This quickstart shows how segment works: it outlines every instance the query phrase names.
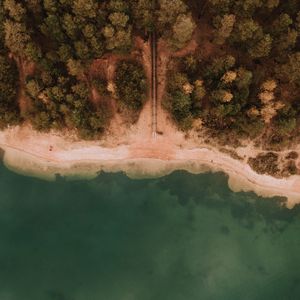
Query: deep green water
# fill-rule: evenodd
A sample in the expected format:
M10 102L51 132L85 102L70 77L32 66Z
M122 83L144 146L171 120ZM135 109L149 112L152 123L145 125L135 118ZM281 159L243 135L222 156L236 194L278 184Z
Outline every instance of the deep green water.
M268 200L259 198L253 194L233 193L228 189L225 176L221 174L192 175L184 172L177 172L161 179L149 180L131 180L121 174L101 174L97 179L90 181L66 182L62 179L52 183L17 175L1 167L0 172L0 300L189 300L224 299L228 300L259 299L300 299L300 208L289 210L280 206L280 199Z

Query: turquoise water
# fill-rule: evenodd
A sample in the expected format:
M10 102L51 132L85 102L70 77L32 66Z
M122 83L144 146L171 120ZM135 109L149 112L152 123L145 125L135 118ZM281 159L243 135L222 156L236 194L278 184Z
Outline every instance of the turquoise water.
M280 206L280 199L264 200L250 193L233 193L228 189L225 176L221 174L192 175L184 172L176 172L164 178L152 180L131 180L121 174L101 174L97 179L90 181L65 182L62 178L52 183L16 175L1 167L0 172L0 300L132 300L259 299L300 299L300 208L289 210Z

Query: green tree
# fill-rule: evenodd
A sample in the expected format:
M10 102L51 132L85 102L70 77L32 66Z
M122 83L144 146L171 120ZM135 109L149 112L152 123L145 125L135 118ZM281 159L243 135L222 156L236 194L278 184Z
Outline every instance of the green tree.
M62 27L66 33L68 37L72 39L73 40L77 39L79 35L79 29L75 21L75 17L70 14L65 14L62 18Z
M171 100L172 106L172 113L179 125L184 125L187 123L185 122L187 118L191 117L191 113L192 103L190 95L188 95L180 91L177 91L172 94L172 102Z
M286 55L285 49L286 50L290 50L296 46L297 38L298 38L298 34L297 30L293 29L288 29L287 33L281 35L275 43L275 46L277 50L277 53L281 54Z
M183 88L185 84L189 82L187 75L184 73L178 72L174 72L176 73L171 74L168 81L168 90L172 92L178 90L182 92L184 91Z
M84 67L81 61L79 60L69 59L67 63L68 71L70 75L75 76L79 76L79 77L83 75Z
M109 50L114 50L120 52L124 52L128 51L131 47L132 43L131 44L132 39L132 35L131 26L127 29L120 29L116 31L111 27L105 27L104 32L105 37L106 35L106 49Z
M256 58L267 57L269 54L272 48L272 39L270 35L268 34L264 35L263 35L261 39L256 42L255 45L248 50L249 53L252 58Z
M56 1L54 0L43 0L43 4L46 11L50 13L54 13L56 12L58 7Z
M266 7L271 10L277 7L278 7L278 6L280 2L280 0L267 0L265 4Z
M127 13L129 9L129 6L127 2L122 0L110 0L108 6L108 8L110 11L117 12Z
M95 18L97 15L97 11L99 8L97 2L98 1L90 0L74 0L73 6L73 10L74 14L80 17L85 18Z
M293 21L289 15L285 13L282 13L273 23L271 29L272 27L272 34L275 35L279 35L288 31L289 26L293 24Z
M158 31L165 31L167 27L172 27L176 21L178 16L187 12L187 7L185 3L181 0L159 0L159 9L157 12Z
M79 40L74 43L74 44L76 55L80 60L87 60L91 58L91 55L90 50L88 46L84 40Z
M29 96L33 98L37 98L40 93L41 92L43 88L41 86L38 82L37 80L31 79L33 80L29 80L26 84L26 91Z
M276 72L278 77L283 81L288 81L299 86L300 86L300 52L297 52L290 55L289 55L287 63L284 64L277 67Z
M188 8L186 4L181 0L158 0L158 9L156 12L156 26L157 32L167 40L172 48L178 49L184 46L191 38L193 32L195 28L195 23L190 13L188 13Z
M152 2L148 0L133 0L132 3L132 9L134 20L135 26L140 30L150 32L153 30L155 21L154 18L154 12Z
M126 26L129 19L129 18L125 13L119 12L114 12L109 15L109 19L112 25L118 27L124 27Z
M203 80L196 80L194 83L194 88L192 96L194 102L197 103L201 103L202 99L206 96L206 90L204 85Z
M217 78L221 77L224 73L232 68L235 64L235 59L233 56L229 55L227 55L227 56L215 58L211 64L207 66L205 71L204 74L207 77L213 78Z
M236 19L235 15L231 14L231 15L226 14L222 17L218 18L220 20L217 20L215 35L215 43L220 45L224 44L227 38L229 38L233 29Z
M118 64L116 75L116 81L117 93L119 101L124 104L128 108L137 111L141 109L143 105L145 99L146 91L146 80L143 68L141 65L135 62L128 61L124 61Z
M208 0L209 4L210 4L211 8L215 14L224 14L229 13L230 9L231 9L233 4L233 0Z
M17 101L18 79L18 74L16 65L12 62L8 62L6 55L0 55L0 128L3 128L10 124L13 125L17 123L21 120L20 114Z
M34 62L38 62L42 57L42 53L40 48L37 44L32 42L28 42L26 46L24 54L25 54L28 59L34 61Z
M44 23L40 25L40 28L43 34L48 37L51 37L51 39L60 43L65 41L66 40L65 35L60 24L60 20L58 16L53 14L49 14L44 20Z
M243 68L239 68L237 71L237 77L236 84L239 90L240 89L247 88L251 84L253 76L252 72Z
M297 123L296 116L296 112L291 105L287 104L284 107L278 111L274 121L278 128L281 134L289 134L294 130L295 130Z
M261 36L262 34L262 29L258 23L252 19L243 19L239 21L238 22L232 35L235 42L245 42L250 40L254 40L257 36Z
M173 37L172 35L171 43L175 48L179 49L183 47L191 38L194 30L196 26L191 15L185 15L183 14L178 16L175 23L172 28L173 32Z
M30 37L27 32L25 25L21 23L17 23L9 20L6 20L4 24L5 36L5 42L6 46L10 49L11 52L19 56L24 56L26 47L28 42L30 41Z
M26 14L26 10L22 5L21 3L18 3L14 0L4 0L3 5L5 10L7 10L10 17L15 21L19 22L24 18Z
M71 46L67 44L63 44L59 47L58 52L58 53L60 60L66 62L73 57L73 50Z

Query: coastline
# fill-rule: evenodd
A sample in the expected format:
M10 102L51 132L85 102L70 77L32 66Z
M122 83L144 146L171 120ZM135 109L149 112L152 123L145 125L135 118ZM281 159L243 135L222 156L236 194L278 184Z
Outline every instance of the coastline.
M105 147L96 142L80 142L68 141L61 137L49 134L37 134L43 139L43 143L34 136L28 137L20 141L14 133L16 129L9 129L0 133L0 148L4 150L3 161L8 168L18 173L47 180L55 180L58 174L70 180L75 179L93 179L102 171L107 172L123 172L131 178L145 178L165 176L177 170L184 170L195 174L209 172L222 172L228 175L228 185L235 192L245 192L254 191L258 196L269 197L279 196L287 198L286 206L291 208L300 202L300 176L296 175L281 179L256 173L246 162L234 159L227 154L210 147L184 147L166 143L161 139L144 141L144 143L133 143L111 147ZM49 150L50 144L53 150Z

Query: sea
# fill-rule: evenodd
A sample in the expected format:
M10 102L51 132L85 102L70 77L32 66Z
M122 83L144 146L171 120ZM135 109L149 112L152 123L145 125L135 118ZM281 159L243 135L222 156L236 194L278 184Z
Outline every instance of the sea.
M300 206L290 210L285 207L283 198L263 199L252 193L234 193L228 188L226 175L221 173L193 175L180 170L162 178L133 180L121 173L112 174L102 173L94 180L69 181L59 175L54 183L18 175L1 166L0 171L0 300L219 300L275 300L300 299Z

